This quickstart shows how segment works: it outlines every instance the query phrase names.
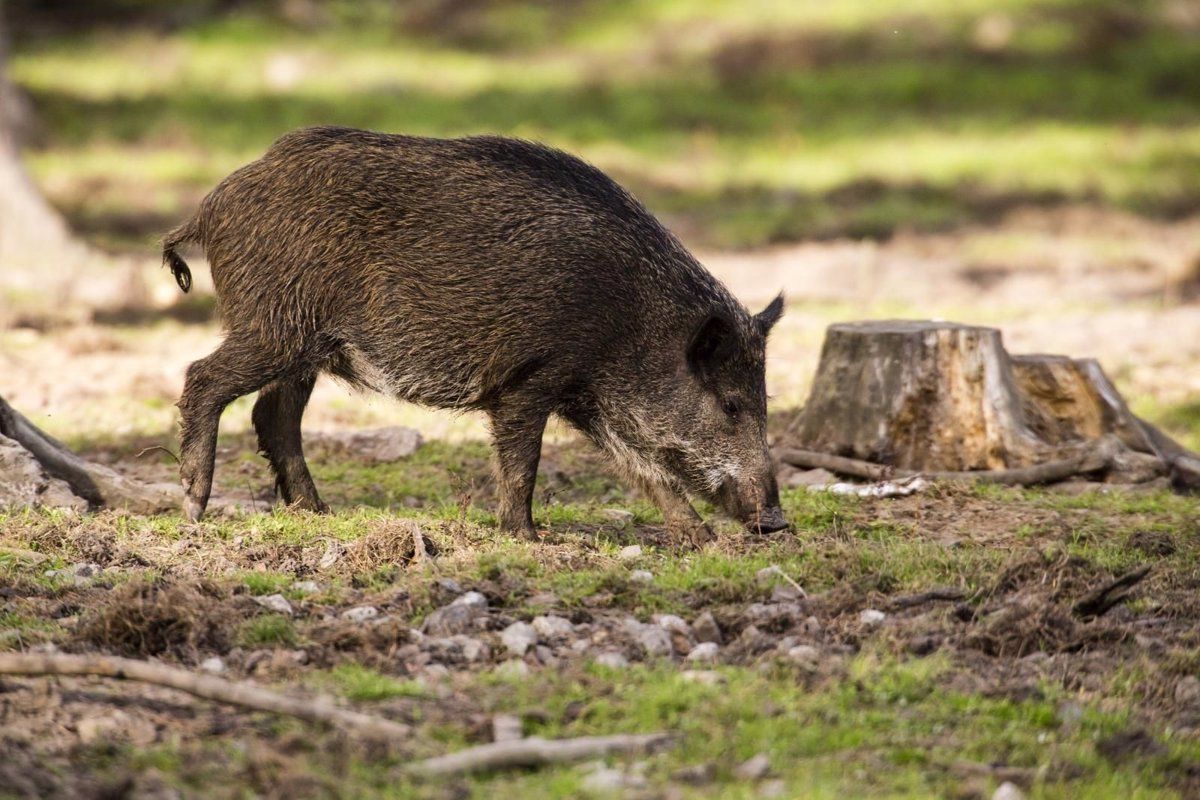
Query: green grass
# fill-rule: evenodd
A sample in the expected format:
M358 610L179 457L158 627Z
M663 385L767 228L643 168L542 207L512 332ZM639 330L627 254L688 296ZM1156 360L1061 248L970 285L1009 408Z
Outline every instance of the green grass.
M410 680L400 680L380 673L357 664L349 663L337 666L329 672L328 678L339 694L354 702L373 702L396 698L422 698L428 696L428 692L417 682Z
M300 641L293 622L286 617L278 614L265 614L246 621L239 627L237 639L239 645L249 648L262 647L296 646Z
M938 228L986 217L1016 205L1094 200L1149 214L1174 214L1200 203L1200 97L1190 76L1200 67L1200 48L1149 6L1139 6L1140 22L1119 26L1129 15L1117 3L1020 0L1004 4L1013 23L1012 39L999 54L981 53L972 41L991 4L939 1L835 4L677 0L666 3L575 4L559 12L544 4L506 4L422 30L397 10L398 19L354 28L354 13L318 31L300 31L249 15L222 18L162 36L121 30L19 44L11 69L43 116L47 142L30 156L37 175L90 231L145 230L187 213L199 193L292 127L332 123L437 136L492 132L542 139L579 152L617 174L692 238L709 244L743 246L816 235L887 235L897 227Z

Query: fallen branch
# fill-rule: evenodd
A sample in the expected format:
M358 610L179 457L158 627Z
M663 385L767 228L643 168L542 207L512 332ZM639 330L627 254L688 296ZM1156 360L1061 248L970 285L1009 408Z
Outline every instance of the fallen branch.
M655 734L602 736L555 740L532 737L515 740L496 742L417 762L408 768L412 772L432 776L452 775L514 767L529 767L577 761L620 753L638 753L671 741L671 734Z
M954 588L936 588L929 591L895 598L890 604L893 609L905 609L915 607L929 602L942 601L956 601L964 599L966 595L962 590Z
M776 452L779 459L793 466L809 469L822 468L840 474L874 481L920 477L933 481L970 481L992 484L1026 486L1061 481L1076 475L1105 469L1111 460L1111 451L1102 446L1071 458L1047 462L1029 467L1005 469L964 471L922 471L900 470L887 465L795 448L781 448Z
M1101 616L1115 606L1125 601L1129 596L1129 591L1123 591L1131 588L1141 582L1151 571L1151 565L1146 565L1125 574L1094 590L1077 602L1073 609L1076 615L1086 618L1093 618Z
M85 500L93 507L123 508L136 513L154 513L177 508L181 501L181 491L178 486L162 484L147 484L127 478L109 467L90 462L75 454L60 442L42 431L0 397L0 435L14 440L33 456L48 476L65 481L75 495Z
M412 733L408 725L336 707L330 701L318 698L296 698L258 687L150 662L106 656L50 654L0 654L0 674L41 676L54 675L95 676L137 681L172 688L201 698L257 710L282 714L314 722L327 723L355 735L387 742L406 738Z

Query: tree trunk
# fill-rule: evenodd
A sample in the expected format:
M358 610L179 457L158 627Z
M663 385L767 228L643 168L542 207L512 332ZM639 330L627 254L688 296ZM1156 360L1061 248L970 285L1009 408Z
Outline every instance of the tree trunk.
M87 253L87 248L73 237L61 217L44 199L20 163L16 111L20 106L16 91L5 77L7 58L8 34L3 15L3 6L0 2L0 267L9 271L24 266L53 265L59 270L66 264L78 263Z
M873 476L878 466L892 469L878 474L978 475L1017 481L1027 473L1043 480L1070 478L1072 462L1090 466L1075 473L1094 472L1096 446L1105 443L1107 479L1135 484L1170 474L1176 489L1200 490L1200 458L1135 416L1096 361L1049 355L1008 356L996 329L930 321L890 321L835 324L829 327L810 397L796 422L794 436L778 451L783 461L808 468L816 466L859 476ZM840 470L829 456L842 457L848 467Z

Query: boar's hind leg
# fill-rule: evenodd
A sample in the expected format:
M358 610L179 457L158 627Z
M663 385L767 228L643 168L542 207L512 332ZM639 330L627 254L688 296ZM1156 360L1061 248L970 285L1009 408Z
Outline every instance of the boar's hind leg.
M638 476L635 481L640 491L644 494L661 509L667 529L673 537L683 543L699 546L713 538L713 532L696 511L686 497L673 487Z
M494 440L496 477L498 486L499 514L501 528L509 532L534 533L531 509L543 433L550 412L534 402L524 403L506 398L490 410L491 426Z
M277 491L286 505L312 511L327 512L329 507L320 500L304 457L301 436L301 419L315 382L315 375L310 373L297 376L281 378L261 389L252 413L253 424L257 433L260 452L266 456L276 477Z
M259 389L278 375L281 367L279 358L255 343L237 338L232 334L210 355L191 364L187 370L183 394L179 403L181 422L180 474L184 493L184 510L189 519L196 521L203 515L211 490L219 418L225 407L234 400Z

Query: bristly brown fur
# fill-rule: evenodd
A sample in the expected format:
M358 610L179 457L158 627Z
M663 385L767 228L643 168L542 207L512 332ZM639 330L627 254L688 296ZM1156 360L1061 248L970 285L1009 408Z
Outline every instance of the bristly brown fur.
M322 371L408 401L444 408L482 410L490 416L496 447L501 522L508 528L532 530L530 506L544 424L551 414L561 416L606 449L663 505L670 525L699 525L683 493L704 496L750 524L773 530L783 524L765 439L764 342L783 305L775 303L755 318L635 199L598 169L570 155L530 142L494 137L439 140L328 127L296 131L278 140L262 158L233 173L205 198L196 216L164 239L164 259L185 291L191 274L174 248L197 241L207 253L228 336L218 350L190 367L182 401L182 473L190 516L200 516L209 495L217 419L227 402L262 389L253 414L261 446L274 466L285 502L323 509L304 462L298 424L316 375Z

